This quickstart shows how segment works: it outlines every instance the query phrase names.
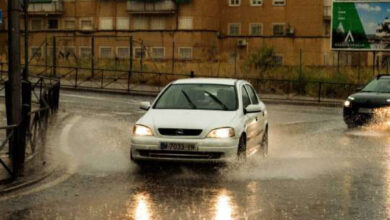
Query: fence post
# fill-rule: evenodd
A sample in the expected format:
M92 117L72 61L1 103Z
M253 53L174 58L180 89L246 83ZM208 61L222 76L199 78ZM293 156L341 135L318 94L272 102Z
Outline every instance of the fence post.
M57 37L53 36L53 44L52 59L53 66L52 71L54 76L56 77L57 73L56 75L56 38Z
M143 70L143 60L144 56L143 55L144 51L144 47L143 40L141 40L141 53L140 57L141 55L140 60L140 71L142 74Z
M101 70L101 89L105 88L104 87L104 70Z
M129 53L130 51L129 58L129 64L128 81L128 91L130 91L130 82L133 69L133 36L130 36L129 43Z
M172 46L172 60L171 73L174 74L175 70L175 42L173 39Z
M95 36L92 36L91 41L91 77L93 78L95 75Z
M318 89L318 101L320 104L321 100L321 94L322 86L322 82L319 82Z
M303 63L302 58L302 49L300 49L300 59L299 63L300 61L299 66L300 64L299 71L299 81L303 80L302 79L302 67Z
M77 88L78 82L78 77L79 67L76 67L75 80L75 82L74 87Z
M29 129L31 118L30 119L31 105L31 99L32 89L31 82L27 81L22 81L22 121L20 126L22 138L21 141L21 149L23 152L23 154L25 154L27 138L27 134L29 133Z

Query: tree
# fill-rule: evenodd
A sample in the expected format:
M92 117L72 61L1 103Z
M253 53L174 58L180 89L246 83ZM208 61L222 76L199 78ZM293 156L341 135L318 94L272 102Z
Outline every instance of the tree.
M247 60L248 64L257 71L259 72L260 76L263 76L265 72L271 68L276 65L275 56L275 52L273 48L265 45L264 45L254 52L255 53L250 54Z

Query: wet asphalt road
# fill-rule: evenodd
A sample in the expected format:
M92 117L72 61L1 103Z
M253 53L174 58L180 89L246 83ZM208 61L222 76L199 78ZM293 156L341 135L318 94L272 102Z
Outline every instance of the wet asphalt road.
M268 105L270 128L270 157L265 159L261 158L252 158L240 167L192 167L184 166L166 167L147 170L140 170L129 161L129 137L131 124L143 114L138 108L138 101L151 98L67 92L63 92L61 102L61 110L58 115L58 121L49 134L47 156L49 161L61 164L56 172L40 184L4 197L0 197L0 219L390 219L390 130L379 128L367 128L348 131L342 121L341 109L334 108L280 105Z

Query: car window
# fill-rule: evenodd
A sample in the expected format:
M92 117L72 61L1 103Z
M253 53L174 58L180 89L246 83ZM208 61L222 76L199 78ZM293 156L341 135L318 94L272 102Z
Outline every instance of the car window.
M243 107L245 108L249 105L251 104L249 96L245 88L244 87L243 85L242 89L242 93Z
M155 109L188 109L211 110L221 110L228 111L237 110L238 107L236 90L234 86L227 85L209 84L174 84L167 88L158 100L154 106Z
M253 88L252 86L246 85L245 86L245 87L249 94L249 96L252 102L252 104L259 104L259 101L254 89Z
M362 91L365 92L371 92L386 93L390 93L390 79L375 79L366 86Z

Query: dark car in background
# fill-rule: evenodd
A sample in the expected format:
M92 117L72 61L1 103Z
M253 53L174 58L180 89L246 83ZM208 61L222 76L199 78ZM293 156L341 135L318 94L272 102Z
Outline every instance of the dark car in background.
M374 80L369 83L362 89L356 93L351 95L347 99L344 103L344 109L343 114L345 123L347 124L349 128L352 128L364 125L378 119L381 121L384 120L390 120L390 75L382 74L377 76Z

